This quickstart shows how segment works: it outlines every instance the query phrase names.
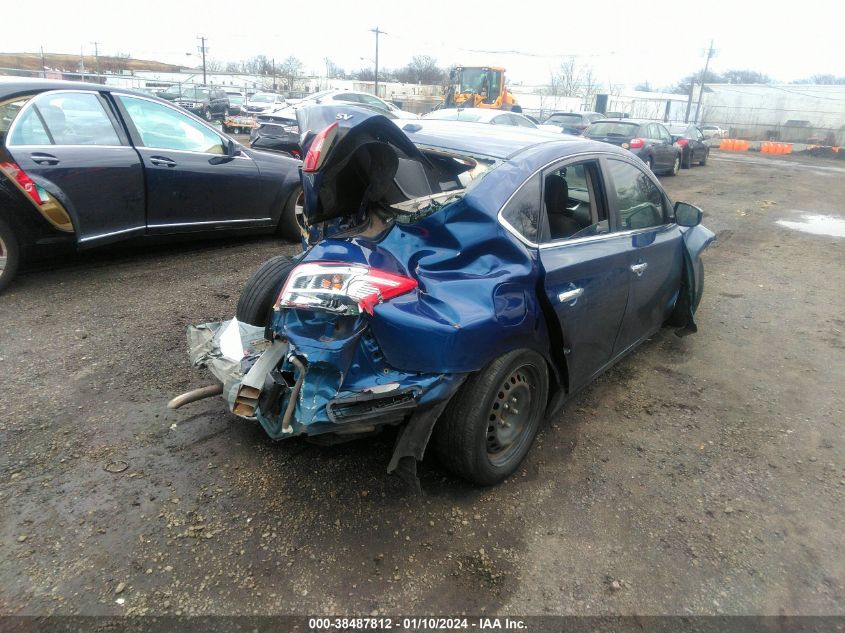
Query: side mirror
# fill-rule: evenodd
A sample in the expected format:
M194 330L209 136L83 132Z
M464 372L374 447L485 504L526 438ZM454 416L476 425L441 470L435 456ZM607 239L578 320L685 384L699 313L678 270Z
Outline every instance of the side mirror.
M234 159L240 152L233 140L229 139L225 147L227 152L223 155L215 156L208 160L210 165L217 165L227 163Z
M679 226L692 227L699 225L701 221L703 213L701 209L693 205L683 202L676 202L674 206L675 216L675 221Z
M234 141L229 138L227 146L227 157L233 158L239 154L239 151Z

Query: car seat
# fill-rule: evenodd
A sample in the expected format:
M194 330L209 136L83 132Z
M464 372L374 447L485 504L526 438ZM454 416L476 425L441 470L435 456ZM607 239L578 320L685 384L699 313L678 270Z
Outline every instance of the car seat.
M551 240L569 237L577 232L582 228L580 223L567 214L567 205L569 200L567 183L564 177L557 174L552 174L546 177L544 198L548 219Z

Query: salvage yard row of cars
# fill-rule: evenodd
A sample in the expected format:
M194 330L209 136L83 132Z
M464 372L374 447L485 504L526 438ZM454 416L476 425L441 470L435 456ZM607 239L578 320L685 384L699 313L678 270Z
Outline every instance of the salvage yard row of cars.
M702 253L715 236L701 224L702 211L691 204L671 201L647 164L628 149L631 139L605 132L611 143L519 126L431 119L401 119L394 113L325 96L294 109L301 161L286 153L244 148L198 118L161 99L97 85L13 79L0 82L0 286L9 282L22 250L63 240L85 247L140 236L226 230L279 231L302 242L300 255L272 257L245 283L233 320L190 327L193 366L207 367L219 382L173 399L173 408L219 393L234 414L259 423L273 440L299 436L335 440L365 437L393 425L399 430L388 468L415 483L416 466L430 442L446 468L479 485L496 484L519 468L543 420L557 414L568 398L666 324L695 331L694 314L703 293Z

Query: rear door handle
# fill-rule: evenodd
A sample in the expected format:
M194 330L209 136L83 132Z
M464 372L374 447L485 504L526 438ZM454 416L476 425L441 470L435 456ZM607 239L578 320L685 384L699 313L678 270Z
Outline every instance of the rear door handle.
M150 159L151 164L156 166L169 167L176 167L176 162L166 157L158 156L152 156Z
M574 305L578 298L582 296L584 292L584 288L576 288L560 293L558 297L560 303L564 303L573 302L569 305Z
M40 165L56 165L60 162L58 158L50 154L37 152L30 155L31 159L36 163Z
M641 276L648 266L646 262L635 264L630 266L631 271L635 273L639 277Z

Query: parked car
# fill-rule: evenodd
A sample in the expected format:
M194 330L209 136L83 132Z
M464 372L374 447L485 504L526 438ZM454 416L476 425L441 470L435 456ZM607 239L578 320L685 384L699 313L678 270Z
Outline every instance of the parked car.
M606 115L595 112L554 112L545 119L544 124L553 125L559 127L564 133L578 135L582 135L589 126L595 121L606 118Z
M705 140L702 132L695 124L687 123L668 123L667 127L675 144L681 148L682 152L682 158L681 167L687 169L694 163L704 166L709 156L710 149Z
M228 108L226 114L232 116L240 115L245 112L244 107L246 103L246 97L243 92L235 91L231 91L227 90L226 92L229 102Z
M298 124L306 140L302 177L309 248L297 258L277 256L265 263L245 286L238 304L236 322L204 324L191 332L195 363L208 365L226 384L176 397L171 407L221 392L236 415L258 420L271 438L333 435L339 439L367 435L392 424L400 428L388 470L412 475L430 437L445 467L482 486L497 483L518 469L544 419L554 417L568 398L668 323L694 330L694 313L703 292L702 252L715 235L700 224L701 210L684 202L672 203L650 170L627 151L606 143L512 127L430 120L397 123L366 109L337 104L297 109ZM260 351L248 342L262 339ZM229 349L221 356L216 344Z
M297 102L295 106L256 116L256 127L250 132L250 147L285 152L295 157L300 157L300 134L295 111L300 107L316 104L331 103L345 103L356 104L393 119L419 119L417 115L400 109L394 105L369 94L350 91L330 90L316 93Z
M602 119L593 123L585 132L586 138L613 144L628 150L645 162L649 169L670 175L676 175L680 169L682 149L675 145L669 132L661 123L631 119Z
M700 128L705 139L715 138L719 139L728 137L728 131L716 125L701 125Z
M14 275L22 254L37 247L66 243L82 249L143 236L232 231L279 232L293 240L300 236L294 209L301 190L298 172L299 160L244 148L200 119L164 100L132 91L98 84L0 77L0 288L5 287Z
M266 92L258 92L248 97L245 105L243 109L246 114L256 114L270 112L285 107L286 103L284 97L278 94Z
M557 134L561 132L559 128L553 125L536 124L528 117L521 113L491 109L471 108L441 108L425 114L422 118L432 120L442 120L461 121L506 126L512 126L544 131Z
M161 93L161 97L176 104L184 109L209 121L222 118L226 114L229 107L229 98L223 90L205 87L185 86L175 86Z

